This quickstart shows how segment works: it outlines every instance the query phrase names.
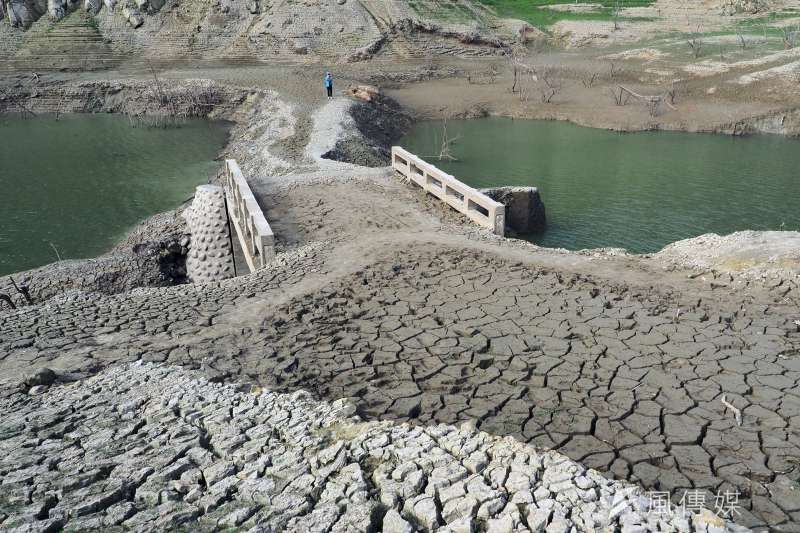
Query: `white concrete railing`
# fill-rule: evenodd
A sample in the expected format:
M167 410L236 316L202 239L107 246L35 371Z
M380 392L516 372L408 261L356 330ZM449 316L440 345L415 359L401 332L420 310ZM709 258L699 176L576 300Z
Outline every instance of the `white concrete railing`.
M249 268L251 272L263 267L276 256L274 248L275 242L274 235L240 168L235 160L225 160L225 194L229 216L235 228Z
M486 195L459 181L457 179L400 147L394 146L392 150L392 167L397 171L434 196L468 217L481 226L491 229L495 234L503 236L505 232L505 205L495 201Z

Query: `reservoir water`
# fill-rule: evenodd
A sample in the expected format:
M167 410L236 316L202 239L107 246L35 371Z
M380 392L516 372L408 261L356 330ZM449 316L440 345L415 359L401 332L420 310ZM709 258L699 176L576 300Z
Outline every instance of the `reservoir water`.
M420 122L399 144L475 188L509 185L538 186L547 210L548 228L541 234L524 236L537 244L574 250L601 247L620 247L636 253L654 252L675 241L711 232L725 234L741 230L800 230L800 140L766 135L745 137L667 132L620 133L580 127L566 122L517 120L494 118L447 121L448 138L458 138L450 149L457 162L439 161L429 156L440 154L442 122Z
M104 253L131 228L147 217L176 207L192 195L196 185L204 183L221 165L213 160L226 143L229 124L192 119L174 128L132 127L127 118L115 115L86 115L26 118L0 115L0 276L56 261L56 250L63 259L92 257Z

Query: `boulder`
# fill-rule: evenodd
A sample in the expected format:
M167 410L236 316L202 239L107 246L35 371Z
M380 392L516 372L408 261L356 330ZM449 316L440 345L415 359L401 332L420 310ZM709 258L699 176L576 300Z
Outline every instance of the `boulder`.
M92 15L98 14L103 5L101 0L84 0L84 8L86 12Z
M67 4L66 0L48 0L47 5L47 11L50 16L51 17L56 20L61 20L67 15L68 11Z
M134 28L138 28L144 24L144 20L136 8L127 6L122 9L122 14L125 20L127 20L130 26Z
M3 9L0 9L7 16L12 27L17 27L27 29L47 11L47 0L10 0L6 1L0 0L3 5Z
M25 376L24 380L25 384L32 387L35 386L48 386L52 384L56 381L57 377L56 373L50 368L43 367L37 369L32 373Z
M381 96L380 90L376 87L368 85L357 85L359 86L350 87L348 91L350 96L367 102L371 102L380 100Z

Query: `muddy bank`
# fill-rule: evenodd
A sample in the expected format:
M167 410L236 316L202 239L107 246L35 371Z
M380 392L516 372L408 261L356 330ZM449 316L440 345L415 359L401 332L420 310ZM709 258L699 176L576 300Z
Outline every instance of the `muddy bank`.
M144 221L130 232L127 237L106 254L93 259L63 260L38 268L0 277L0 307L19 307L42 303L57 296L68 297L96 293L109 295L123 293L139 287L163 287L186 283L186 257L188 253L190 238L185 222L177 210L156 215Z
M493 115L512 118L568 121L581 126L627 132L659 130L734 135L766 133L800 137L800 99L794 85L778 80L740 87L733 91L729 78L735 74L726 74L715 79L689 78L673 86L667 82L651 79L641 71L625 65L630 71L617 66L621 73L610 74L587 65L583 59L568 58L563 66L555 67L547 63L536 70L540 81L532 84L529 73L520 74L517 82L505 63L493 63L456 70L445 76L386 84L385 93L395 99L418 120L433 120L447 118L476 118ZM621 86L645 97L664 97L652 111L640 98L628 96L619 101L612 97L612 91L619 92ZM549 90L541 79L545 74L556 89ZM549 59L554 65L558 65L557 59Z
M565 121L580 126L629 133L648 131L672 131L676 132L717 134L739 136L757 134L774 134L800 138L800 108L796 108L767 111L754 115L727 121L706 121L702 122L654 120L645 117L632 121L625 121L578 111L546 108L542 109L511 109L486 102L478 102L434 108L423 108L412 112L415 120L469 119L495 116L516 119Z

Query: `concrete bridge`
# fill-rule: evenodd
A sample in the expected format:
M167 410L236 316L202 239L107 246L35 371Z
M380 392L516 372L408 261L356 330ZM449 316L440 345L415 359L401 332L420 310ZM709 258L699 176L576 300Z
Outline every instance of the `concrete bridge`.
M485 192L477 190L399 146L394 146L392 150L391 168L415 185L480 226L489 229L496 235L504 236L506 232L506 219L507 203L512 212L513 216L519 226L530 227L531 212L543 219L543 207L536 194L536 203L532 205L527 199L535 188L514 188L510 194L500 195L507 199L506 203L498 202ZM225 161L225 172L224 191L228 218L250 272L261 269L275 257L275 235L267 220L262 208L236 161L231 159ZM526 198L524 202L519 200L522 196Z

